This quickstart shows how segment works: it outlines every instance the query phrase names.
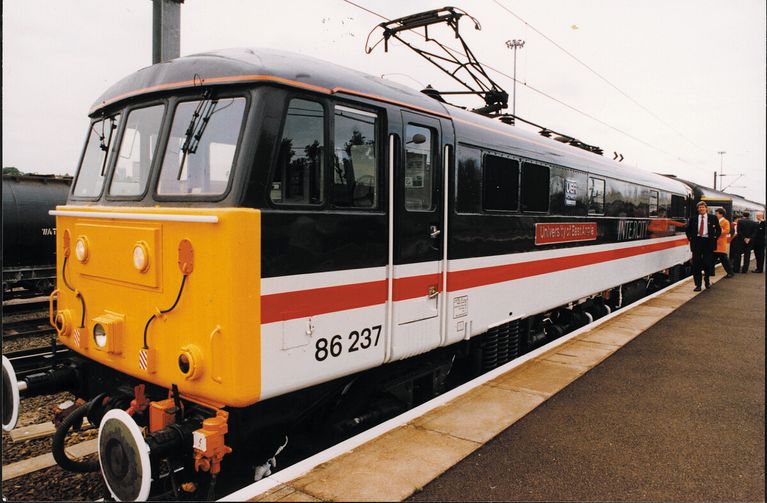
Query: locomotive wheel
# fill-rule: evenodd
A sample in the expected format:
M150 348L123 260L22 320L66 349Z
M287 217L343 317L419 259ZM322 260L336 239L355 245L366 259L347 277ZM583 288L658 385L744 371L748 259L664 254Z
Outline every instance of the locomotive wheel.
M124 410L114 409L106 413L101 421L98 436L98 453L102 474L108 488L115 499L119 501L146 501L149 495L151 484L151 466L148 447L137 424Z
M6 356L2 356L3 379L2 384L3 399L2 400L3 430L10 431L17 425L20 403L19 388L15 372L11 363Z

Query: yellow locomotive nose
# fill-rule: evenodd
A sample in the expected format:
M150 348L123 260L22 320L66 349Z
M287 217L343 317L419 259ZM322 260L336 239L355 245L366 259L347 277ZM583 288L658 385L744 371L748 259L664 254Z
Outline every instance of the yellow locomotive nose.
M63 272L58 285L57 308L51 307L51 324L57 327L62 343L84 356L123 373L165 388L176 384L182 393L210 403L238 406L250 405L260 399L260 261L254 258L260 255L260 214L258 210L239 208L121 208L108 211L92 207L69 207L56 213L61 237L58 269Z

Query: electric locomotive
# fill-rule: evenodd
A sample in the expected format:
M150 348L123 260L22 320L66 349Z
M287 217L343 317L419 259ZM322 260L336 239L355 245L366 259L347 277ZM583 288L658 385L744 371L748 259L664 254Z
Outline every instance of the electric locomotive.
M345 431L441 393L457 370L475 373L494 368L624 304L630 287L671 282L691 256L681 227L689 209L692 191L680 181L625 167L598 155L453 107L404 86L313 58L267 49L232 49L187 56L139 70L108 89L92 106L86 141L67 204L56 208L58 285L51 297L51 323L74 356L59 360L48 372L18 378L4 357L4 429L16 424L19 397L69 390L87 403L70 414L64 430L85 417L99 427L99 465L111 493L120 500L144 499L167 491L175 497L211 495L219 473L260 467L297 424L320 420ZM62 443L56 459L74 470L94 469L66 459Z

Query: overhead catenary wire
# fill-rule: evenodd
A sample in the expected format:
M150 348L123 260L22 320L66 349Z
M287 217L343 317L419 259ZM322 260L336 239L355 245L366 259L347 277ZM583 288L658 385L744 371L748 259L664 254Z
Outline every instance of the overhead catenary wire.
M691 163L675 154L670 153L608 123L591 115L529 84L526 81L522 82L494 67L483 62L479 62L485 67L511 80L519 83L532 91L537 93L584 116L609 128L633 140L674 159L689 165ZM385 16L366 7L362 6L351 0L342 0L346 3L387 21L392 21ZM460 54L460 52L446 45L441 44L445 49L455 53ZM419 32L415 34L424 37Z
M652 111L643 105L620 88L558 43L539 30L504 5L498 0L493 0L498 6L516 18L539 35L569 56L615 90L647 113L701 151L705 153L708 151L688 138L681 132Z

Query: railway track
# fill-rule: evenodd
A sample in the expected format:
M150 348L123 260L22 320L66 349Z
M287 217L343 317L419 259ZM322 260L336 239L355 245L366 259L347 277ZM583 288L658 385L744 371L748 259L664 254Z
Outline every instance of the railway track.
M24 301L26 300L38 298L42 296L45 297L46 294L42 293L39 291L23 289L14 289L9 291L4 291L3 296L5 300Z
M54 405L62 408L64 402L76 400L71 393L59 393L54 395L40 396L22 400L19 418L19 426L11 432L2 431L3 457L3 475L2 490L4 500L35 501L98 500L108 495L99 472L77 473L68 472L55 465L51 452L51 436L53 432ZM30 344L40 344L35 338L17 337L11 341L25 343L24 349L8 351L4 342L3 355L10 360L20 378L49 369L54 359L50 345L43 347L31 347ZM66 451L69 457L74 459L86 456L94 457L97 430L86 422L79 431L70 432L66 440ZM58 345L55 358L64 356L71 350Z
M35 349L45 349L49 348L56 334L55 330L48 324L47 318L36 318L34 319L22 320L10 322L3 320L2 349L3 353L6 354L22 350Z
M56 359L70 354L70 350L64 346L57 346L54 354L51 347L45 347L24 349L10 352L4 352L4 356L11 362L19 380L31 374L42 371L50 367L54 363Z
M26 315L31 313L44 312L47 314L49 305L47 297L35 297L23 302L3 302L3 317L14 317L20 315Z
M24 349L36 348L44 346L49 346L56 334L55 330L50 326L48 316L48 303L38 302L3 304L2 349L4 354Z
M53 417L52 406L74 398L66 392L58 395L32 398L26 404L23 400L20 421L24 421L24 426L17 427L18 431L2 433L3 451L3 472L2 490L4 500L15 501L96 501L108 495L99 472L81 473L68 472L55 465L51 452L52 421ZM68 456L74 459L86 456L94 457L96 432L95 428L87 426L81 430L69 433L66 442L66 451ZM40 430L50 426L43 434L29 436L17 435L24 430Z
M44 317L39 317L9 322L4 322L2 334L4 338L17 337L33 337L51 335L55 333L55 329L50 326L47 315Z

